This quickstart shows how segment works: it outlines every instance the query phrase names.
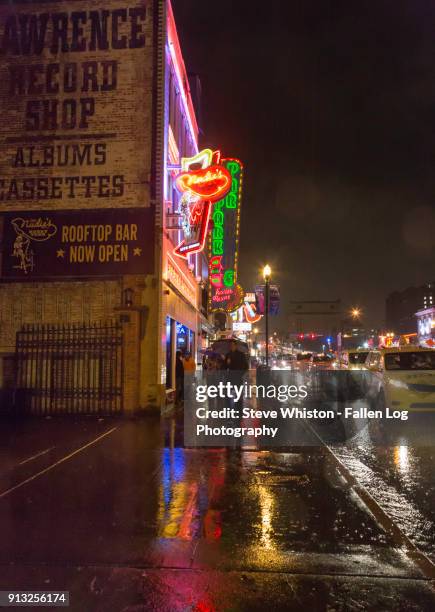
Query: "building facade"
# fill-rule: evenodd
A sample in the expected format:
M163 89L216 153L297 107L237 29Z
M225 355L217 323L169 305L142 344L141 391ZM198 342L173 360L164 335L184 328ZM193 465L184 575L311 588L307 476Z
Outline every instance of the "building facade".
M435 307L428 308L423 308L415 313L414 324L416 323L417 329L417 340L419 345L432 347L433 348L435 344Z
M15 385L27 410L40 412L105 411L105 405L130 412L165 405L174 386L175 352L177 348L197 354L203 336L211 332L206 316L207 263L201 252L184 259L173 254L181 235L174 177L181 158L198 152L198 127L170 0L59 0L24 3L17 0L0 7L0 103L2 112L0 156L0 226L1 248L0 316L0 386L5 389Z
M415 331L415 313L420 310L424 309L428 309L435 305L435 282L430 282L418 287L409 287L405 290L392 292L386 299L386 325L387 329L393 331L397 334L407 334Z

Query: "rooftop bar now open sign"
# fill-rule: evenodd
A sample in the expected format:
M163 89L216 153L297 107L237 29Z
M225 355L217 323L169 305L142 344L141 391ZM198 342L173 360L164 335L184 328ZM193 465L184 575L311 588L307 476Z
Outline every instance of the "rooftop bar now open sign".
M42 211L5 213L0 215L1 273L3 279L8 279L28 281L54 278L99 277L129 274L145 274L154 272L154 216L152 208L123 209L86 211Z

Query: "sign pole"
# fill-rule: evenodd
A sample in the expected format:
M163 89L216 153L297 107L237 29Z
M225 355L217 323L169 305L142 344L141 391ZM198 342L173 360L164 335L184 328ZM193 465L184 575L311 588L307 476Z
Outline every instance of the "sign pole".
M269 363L269 279L270 278L266 277L265 282L265 327L266 339L265 352L266 366L268 369Z

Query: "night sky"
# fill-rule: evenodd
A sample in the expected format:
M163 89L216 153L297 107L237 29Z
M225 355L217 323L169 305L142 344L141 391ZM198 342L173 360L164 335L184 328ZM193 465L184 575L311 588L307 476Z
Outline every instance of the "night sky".
M225 155L241 157L245 164L245 187L242 214L240 280L246 291L257 282L260 267L267 261L271 264L282 292L282 326L285 322L286 300L341 298L346 307L357 304L364 309L366 325L383 324L386 296L390 291L434 280L435 206L435 4L426 0L390 1L382 0L282 1L256 2L245 0L172 0L187 69L200 75L202 86L202 145L221 148Z

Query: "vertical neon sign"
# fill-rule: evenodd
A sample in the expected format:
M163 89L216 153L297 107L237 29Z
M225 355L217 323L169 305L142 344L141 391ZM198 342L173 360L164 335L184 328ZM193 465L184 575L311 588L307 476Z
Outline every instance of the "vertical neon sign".
M224 198L231 188L232 177L227 168L219 164L220 152L206 149L191 158L182 158L182 172L176 176L176 186L181 193L180 208L184 238L180 244L174 249L174 254L184 258L189 254L201 251L205 245L212 203Z
M226 158L221 161L222 165L231 174L231 187L226 197L214 204L212 215L213 228L210 233L209 244L209 304L211 312L222 311L231 312L240 306L240 301L243 297L243 292L237 284L238 252L240 224L241 195L243 180L243 165L239 160Z

